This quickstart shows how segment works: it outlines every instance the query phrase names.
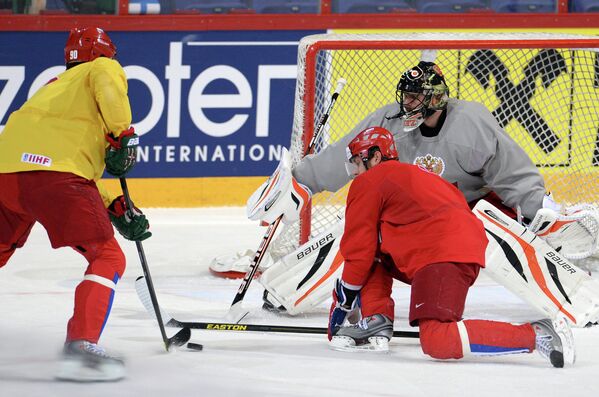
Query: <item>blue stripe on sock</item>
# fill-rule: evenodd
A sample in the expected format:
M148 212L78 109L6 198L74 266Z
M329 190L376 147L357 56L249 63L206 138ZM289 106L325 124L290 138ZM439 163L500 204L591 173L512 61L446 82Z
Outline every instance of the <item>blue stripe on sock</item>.
M515 347L507 347L486 345L476 344L470 344L471 353L477 355L498 355L509 354L529 352L529 348Z
M111 311L111 308L113 303L115 292L114 288L110 294L108 305L104 320L100 331L100 335L101 335L106 324ZM115 274L112 281L116 284L118 283L119 279L119 275L115 271Z

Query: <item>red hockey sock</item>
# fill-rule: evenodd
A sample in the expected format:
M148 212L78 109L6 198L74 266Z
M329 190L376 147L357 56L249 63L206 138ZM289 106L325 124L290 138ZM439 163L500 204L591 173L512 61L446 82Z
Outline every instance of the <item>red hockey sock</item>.
M86 340L96 344L108 319L113 301L116 284L124 272L125 266L125 257L114 237L105 243L96 245L92 244L85 247L76 247L77 251L83 254L90 261L83 280L77 287L75 293L75 304L73 316L68 322L67 335L67 341L74 340Z
M515 325L510 323L504 322L480 320L464 320L463 322L467 331L469 341L470 353L477 355L494 355L530 352L534 351L535 343L535 332L530 324Z
M423 352L436 359L459 359L468 354L481 355L497 355L530 352L534 349L535 341L535 334L530 324L516 325L503 322L480 320L466 320L458 322L442 322L435 320L420 320L420 339Z

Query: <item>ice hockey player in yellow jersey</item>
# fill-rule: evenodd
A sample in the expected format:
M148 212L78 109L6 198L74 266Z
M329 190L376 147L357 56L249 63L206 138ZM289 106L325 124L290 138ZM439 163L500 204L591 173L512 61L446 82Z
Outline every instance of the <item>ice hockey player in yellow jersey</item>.
M139 139L131 126L131 113L127 92L127 81L123 68L115 59L116 47L102 29L89 27L71 29L65 48L66 70L37 91L21 108L11 114L0 137L0 252L0 268L5 265L16 249L23 246L35 222L39 222L46 230L53 248L69 246L86 258L88 265L82 281L76 288L74 312L68 324L61 365L57 375L58 379L76 381L115 381L126 376L123 360L108 355L97 343L108 319L116 286L125 269L125 257L115 237L111 222L123 236L131 240L143 240L150 236L148 220L136 209L128 210L123 196L112 198L97 184L105 169L114 176L124 177L135 164Z

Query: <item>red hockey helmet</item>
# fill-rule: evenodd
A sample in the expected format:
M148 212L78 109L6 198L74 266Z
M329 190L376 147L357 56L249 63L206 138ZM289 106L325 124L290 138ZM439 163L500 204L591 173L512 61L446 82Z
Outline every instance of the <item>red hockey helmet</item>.
M362 161L365 162L369 160L369 150L374 147L378 147L384 159L398 159L398 155L393 136L389 131L381 127L371 127L362 131L348 144L347 151L347 157L349 162L355 156L359 156Z
M64 51L66 64L92 61L101 56L112 58L116 55L116 47L106 33L102 29L94 27L87 28L72 28L66 43Z

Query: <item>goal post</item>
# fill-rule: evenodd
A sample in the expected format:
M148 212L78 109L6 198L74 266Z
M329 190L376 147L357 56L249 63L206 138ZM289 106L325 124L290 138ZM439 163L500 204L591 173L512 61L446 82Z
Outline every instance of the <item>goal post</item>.
M326 34L307 36L300 41L298 52L298 67L293 128L290 149L294 165L300 161L339 78L347 79L347 83L326 128L316 143L315 153L346 134L363 118L378 108L395 101L396 86L402 73L419 62L423 55L440 66L450 90L450 97L481 102L490 110L503 128L527 153L545 178L546 185L557 201L570 204L599 202L599 37L577 35L524 33L514 34L488 33L440 33L396 34ZM342 215L347 191L347 185L337 192L316 194L313 198L311 212L302 217L299 228L288 228L286 238L296 245L321 232Z

